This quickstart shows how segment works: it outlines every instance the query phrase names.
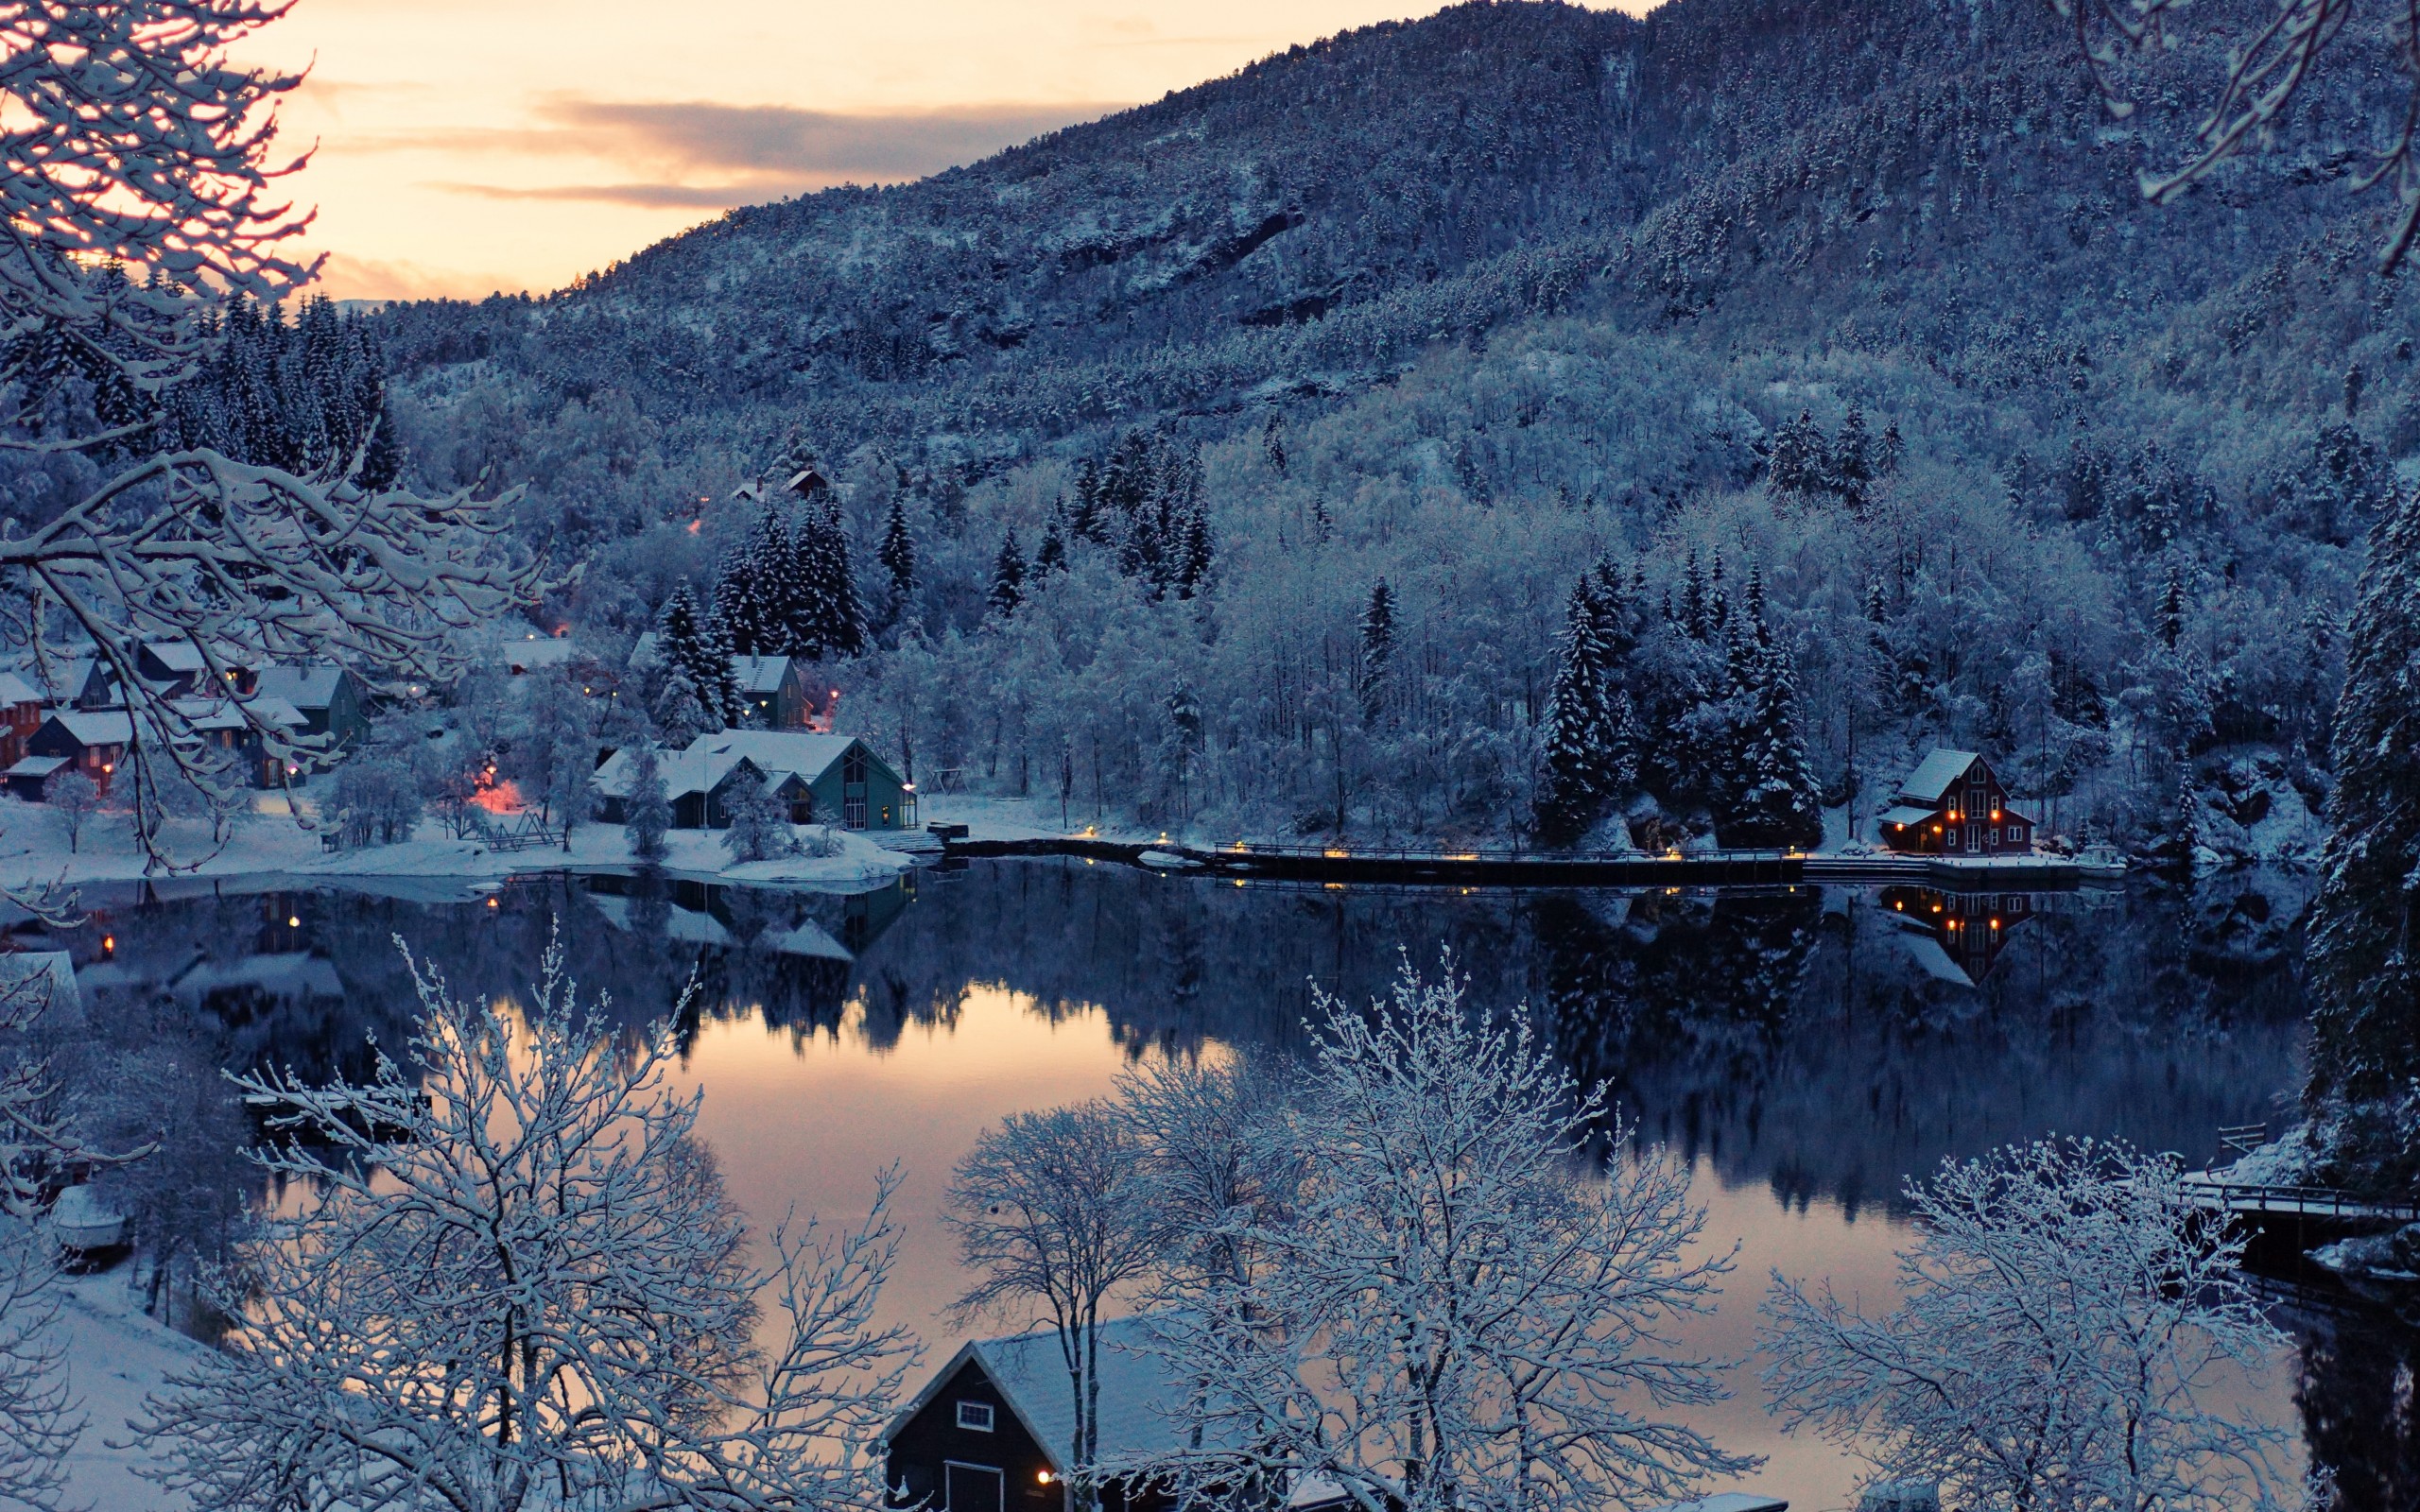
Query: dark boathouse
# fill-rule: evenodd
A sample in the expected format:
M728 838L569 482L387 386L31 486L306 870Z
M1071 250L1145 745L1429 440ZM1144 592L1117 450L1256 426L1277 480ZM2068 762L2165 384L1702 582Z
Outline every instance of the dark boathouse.
M1935 749L1904 780L1891 806L1879 816L1879 838L1893 850L1950 857L1992 857L2031 854L2035 838L2035 820L2014 805L1987 762L1975 752Z
M1047 1330L962 1347L885 1430L886 1478L894 1504L942 1512L1063 1512L1070 1503L1066 1486L1075 1426L1069 1376L1056 1332ZM1138 1349L1149 1320L1134 1318L1100 1325L1099 1454L1104 1460L1173 1445L1167 1414L1179 1391L1160 1356ZM1166 1512L1170 1499L1150 1490L1112 1483L1101 1492L1105 1512Z

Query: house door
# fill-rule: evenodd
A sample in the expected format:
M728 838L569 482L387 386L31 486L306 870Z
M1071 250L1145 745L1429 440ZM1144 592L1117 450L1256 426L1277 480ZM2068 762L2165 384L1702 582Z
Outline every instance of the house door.
M954 1462L945 1462L945 1499L941 1512L1004 1512L1004 1475L998 1469Z
M1981 835L1982 826L1971 823L1965 826L1965 849L1970 852L1976 851L1981 849Z

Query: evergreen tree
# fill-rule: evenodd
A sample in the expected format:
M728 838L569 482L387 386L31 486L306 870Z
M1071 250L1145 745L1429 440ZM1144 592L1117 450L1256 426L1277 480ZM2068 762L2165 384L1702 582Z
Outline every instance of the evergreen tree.
M881 543L877 551L877 562L884 570L890 592L890 614L894 620L902 615L910 603L918 580L916 549L906 513L904 490L892 491Z
M1770 485L1776 495L1798 496L1827 487L1832 464L1826 444L1809 411L1803 409L1797 418L1778 428L1772 442L1768 459Z
M856 587L848 540L837 497L827 496L824 506L807 510L796 542L803 591L799 654L810 657L846 657L861 654L866 644L864 617Z
M1894 420L1888 423L1876 447L1873 471L1876 479L1887 479L1897 475L1905 461L1906 444Z
M1874 476L1870 438L1861 407L1851 404L1829 455L1826 482L1831 490L1854 506L1862 506Z
M1285 441L1285 431L1282 412L1272 411L1265 422L1262 433L1263 456L1276 474L1282 478L1287 474L1288 458Z
M1180 599L1190 599L1207 589L1213 567L1213 544L1206 510L1197 496L1185 510L1181 536L1177 543L1174 583Z
M735 655L787 655L800 590L788 532L770 507L761 511L749 538L727 554L718 572L712 600L727 630Z
M700 734L713 733L724 728L722 721L708 710L704 699L688 670L676 666L666 673L650 712L654 726L667 744L677 749L685 747Z
M1692 638L1702 641L1708 639L1709 630L1706 585L1696 546L1691 545L1685 565L1680 624Z
M2154 618L2154 631L2162 644L2171 653L2178 649L2185 628L2187 603L2183 572L2180 564L2172 558L2169 564Z
M656 653L668 687L675 675L684 679L697 710L693 716L681 710L683 721L698 723L705 732L722 729L731 722L731 713L738 700L729 659L726 637L716 617L701 613L686 582L677 584L658 617ZM666 728L664 710L668 706L660 693L655 705L659 728Z
M626 832L633 856L644 861L660 861L666 853L666 836L673 817L657 747L652 741L641 743L634 753L631 768L631 781L624 810Z
M994 561L987 600L990 611L1003 621L1011 618L1023 601L1027 573L1026 563L1017 541L1015 531L1011 528L1006 532Z
M2420 1177L2420 1131L2389 1111L2399 1104L2407 1115L2420 1070L2420 492L2413 492L2373 532L2347 637L2346 665L2332 734L2336 786L2328 802L2333 829L2323 855L2323 880L2312 908L2308 958L2314 1008L2308 1099L2344 1177L2408 1189Z
M1721 765L1725 802L1718 816L1718 832L1724 844L1755 847L1811 847L1823 841L1820 788L1800 726L1794 674L1787 650L1744 615L1731 642L1735 742Z
M1063 507L1055 507L1046 524L1033 562L1035 576L1066 572L1069 567Z
M1552 846L1568 846L1591 829L1616 790L1616 758L1607 742L1610 722L1603 696L1607 682L1607 657L1597 629L1599 610L1585 577L1571 592L1545 721L1544 765L1535 801L1535 824L1541 841Z
M1362 662L1358 690L1365 724L1378 724L1386 712L1388 679L1395 644L1393 594L1384 576L1374 584L1360 621Z

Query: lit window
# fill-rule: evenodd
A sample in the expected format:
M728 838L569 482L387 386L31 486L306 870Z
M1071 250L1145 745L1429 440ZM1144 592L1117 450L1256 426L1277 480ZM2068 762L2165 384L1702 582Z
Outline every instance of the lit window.
M961 1428L989 1433L994 1430L994 1409L991 1404L961 1400L956 1405L957 1425Z

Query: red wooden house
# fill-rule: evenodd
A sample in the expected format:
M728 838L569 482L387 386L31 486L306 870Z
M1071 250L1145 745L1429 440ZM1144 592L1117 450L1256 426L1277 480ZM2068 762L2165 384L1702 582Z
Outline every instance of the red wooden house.
M2037 824L2033 816L2016 808L1988 764L1977 753L1936 748L1906 778L1889 808L1879 816L1881 840L1893 850L1953 857L1986 857L2031 854Z

